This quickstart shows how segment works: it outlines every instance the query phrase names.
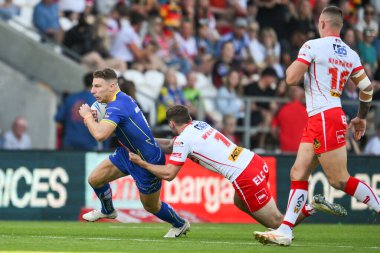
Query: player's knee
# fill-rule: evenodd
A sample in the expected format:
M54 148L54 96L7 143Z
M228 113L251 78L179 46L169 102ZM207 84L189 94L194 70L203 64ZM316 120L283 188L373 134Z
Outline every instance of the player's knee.
M102 186L104 184L101 182L99 182L98 177L94 176L95 175L90 175L88 178L88 182L92 188L98 188Z
M329 184L334 188L340 190L344 190L346 183L346 181L341 179L338 179L328 178Z
M298 181L305 180L305 176L307 178L306 174L306 170L302 168L303 167L297 164L294 164L292 168L291 169L290 175L291 181Z
M144 209L148 212L153 214L159 212L160 210L159 205L156 203L143 202L142 204L143 204Z

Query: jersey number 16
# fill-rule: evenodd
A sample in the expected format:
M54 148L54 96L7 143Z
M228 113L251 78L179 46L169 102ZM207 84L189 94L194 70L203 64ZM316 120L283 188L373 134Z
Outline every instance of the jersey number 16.
M347 81L347 77L349 76L350 72L345 70L340 73L340 77L338 80L338 68L334 67L333 68L329 68L329 73L332 77L331 82L331 89L336 91L338 83L339 83L339 85L338 89L340 92L341 93L345 84Z

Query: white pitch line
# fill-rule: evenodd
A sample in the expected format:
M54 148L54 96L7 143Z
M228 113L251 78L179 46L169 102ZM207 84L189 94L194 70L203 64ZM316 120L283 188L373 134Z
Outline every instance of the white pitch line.
M166 228L162 226L163 227L151 226L143 226L145 227L139 226L108 226L108 228L115 229L162 229Z
M38 236L28 235L30 236L14 235L0 235L0 237L28 237L35 238L58 239L69 239L88 240L92 240L115 241L126 241L149 242L166 242L169 240L163 239L156 239L158 240L153 239L131 238L118 238L96 237L79 237L57 236L43 236L45 235ZM359 247L348 245L335 245L307 244L303 245L299 244L292 244L291 247L308 247L331 248L342 248L357 249L380 250L380 247L374 246L369 246ZM226 241L222 242L216 241L207 241L201 240L203 241L198 241L199 243L210 244L214 244L237 245L261 245L260 243L252 242L230 242ZM181 240L177 242L185 243L189 243L193 244L194 240L189 241Z

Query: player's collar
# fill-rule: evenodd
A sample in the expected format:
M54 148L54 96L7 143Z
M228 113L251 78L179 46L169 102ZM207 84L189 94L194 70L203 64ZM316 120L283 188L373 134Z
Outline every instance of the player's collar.
M339 34L337 35L333 34L325 37L334 37L341 38Z
M121 91L119 89L114 95L111 101L111 102L116 100L116 98L117 94Z
M184 125L180 130L180 134L190 125L192 124L192 121L190 121L190 122Z

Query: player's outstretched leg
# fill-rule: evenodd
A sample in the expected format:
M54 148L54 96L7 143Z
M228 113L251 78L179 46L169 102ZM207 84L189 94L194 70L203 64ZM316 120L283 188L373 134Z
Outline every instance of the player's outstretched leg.
M164 202L159 199L160 195L160 190L150 194L144 194L140 192L140 198L145 210L151 213L160 219L169 223L172 225L168 232L164 237L167 238L176 238L186 234L190 229L190 223L184 219L180 217L170 205Z
M170 205L164 202L161 202L161 208L159 212L155 213L154 214L154 215L163 220L171 224L172 224L172 226L164 237L167 238L176 238L186 234L190 229L190 223L179 216Z
M338 216L346 216L347 212L344 207L338 204L331 203L326 200L324 196L320 195L315 195L313 198L312 204L305 204L301 211L302 215L296 220L295 224L299 224L305 217L311 216L320 211ZM292 241L295 237L291 237L284 233L280 230L269 229L269 231L262 232L256 231L254 233L255 239L265 245L267 244L271 244L283 246L290 246Z
M94 188L94 190L96 194L101 202L102 207L101 210L94 210L87 213L82 216L83 218L84 219L88 221L93 222L99 219L104 218L115 219L117 216L117 211L114 209L112 201L112 192L109 184L107 184L102 187L98 188Z

